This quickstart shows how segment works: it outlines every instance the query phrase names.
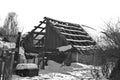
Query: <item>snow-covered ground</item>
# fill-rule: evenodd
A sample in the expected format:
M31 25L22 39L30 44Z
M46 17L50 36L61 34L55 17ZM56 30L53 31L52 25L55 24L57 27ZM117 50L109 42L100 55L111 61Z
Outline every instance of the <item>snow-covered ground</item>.
M51 70L51 66L48 66L44 69L46 70L40 70L39 75L40 76L28 77L22 77L15 75L13 75L13 79L11 80L96 80L91 73L91 71L95 68L92 66L90 66L79 63L72 63L74 64L70 64L72 65L68 67L67 66L63 66L59 68L59 69L55 71L53 67L52 68ZM100 80L107 80L105 79L101 79L103 78L99 79Z

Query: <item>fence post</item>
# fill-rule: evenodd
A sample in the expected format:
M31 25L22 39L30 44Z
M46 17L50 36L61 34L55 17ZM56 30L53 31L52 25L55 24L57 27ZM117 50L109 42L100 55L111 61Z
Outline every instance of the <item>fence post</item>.
M14 52L7 50L3 50L3 57L4 59L2 61L2 68L1 75L2 73L1 80L12 80L13 69L14 59Z

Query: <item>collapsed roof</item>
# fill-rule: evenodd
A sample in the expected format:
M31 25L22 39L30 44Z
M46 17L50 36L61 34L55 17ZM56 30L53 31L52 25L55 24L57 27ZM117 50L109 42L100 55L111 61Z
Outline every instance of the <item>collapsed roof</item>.
M31 35L32 35L33 43L31 43L35 46L33 47L40 47L46 49L46 50L55 49L58 47L69 45L71 45L76 48L80 48L78 49L91 46L96 44L96 43L89 35L82 27L81 25L72 23L66 22L61 21L46 17L44 17L44 21L41 21L39 25L38 26L34 26L36 27L28 34Z
M54 46L53 44L54 44L56 40L56 44L59 44L59 46L57 46L57 47L70 44L74 46L75 47L88 46L93 45L95 44L95 40L94 42L93 40L88 34L79 24L75 24L66 22L63 22L49 18L44 18L47 20L46 25L46 45L47 47L49 43ZM62 39L62 43L60 44L59 43L60 39ZM55 38L52 37L52 38L49 37L54 36ZM59 40L56 39L60 38L59 39ZM51 41L51 42L48 41L52 40ZM56 37L55 35L56 33ZM59 38L56 38L57 37Z

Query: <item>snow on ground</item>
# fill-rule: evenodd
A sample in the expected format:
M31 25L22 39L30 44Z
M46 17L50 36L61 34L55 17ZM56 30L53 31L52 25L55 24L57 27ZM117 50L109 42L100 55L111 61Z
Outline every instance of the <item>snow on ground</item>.
M15 75L13 75L13 79L11 80L97 80L95 79L94 79L92 75L91 76L91 71L93 68L93 66L90 66L78 63L74 63L69 67L65 66L61 67L59 71L57 70L56 72L51 70L50 68L49 70L49 66L48 68L47 66L45 70L40 70L39 75L40 76L28 77L22 77ZM99 79L102 80L107 80L105 79Z

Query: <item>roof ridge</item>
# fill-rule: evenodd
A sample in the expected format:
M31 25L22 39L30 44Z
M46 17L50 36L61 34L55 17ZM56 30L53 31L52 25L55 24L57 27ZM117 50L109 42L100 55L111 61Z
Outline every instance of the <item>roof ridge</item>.
M80 25L75 23L67 22L54 19L48 17L44 17L44 19L48 20L52 20L50 21L57 23L55 22L59 23L70 26L73 26L80 27Z

